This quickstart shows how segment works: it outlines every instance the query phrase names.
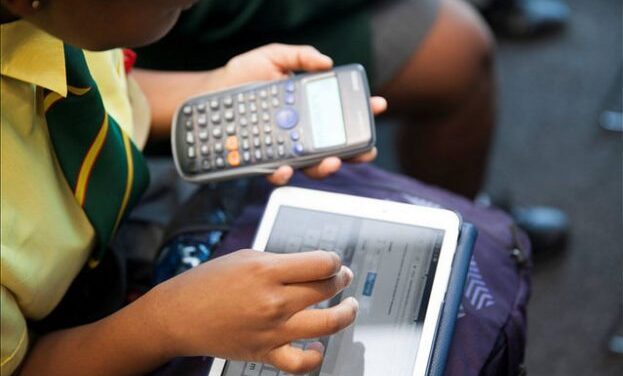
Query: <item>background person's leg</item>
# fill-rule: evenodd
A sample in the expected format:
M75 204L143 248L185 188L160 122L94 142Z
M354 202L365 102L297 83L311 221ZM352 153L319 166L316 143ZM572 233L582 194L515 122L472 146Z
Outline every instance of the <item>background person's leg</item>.
M482 187L494 124L495 100L493 69L493 42L490 32L480 17L468 4L458 0L442 0L436 21L421 45L412 54L405 66L379 89L379 94L386 96L390 104L389 113L400 117L403 123L398 133L398 147L400 162L405 172L426 182L438 185L469 197L474 197Z

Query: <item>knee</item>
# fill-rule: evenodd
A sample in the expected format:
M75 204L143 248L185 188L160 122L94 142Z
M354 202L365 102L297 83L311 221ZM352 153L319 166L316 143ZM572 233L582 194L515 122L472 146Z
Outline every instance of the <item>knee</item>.
M447 30L441 30L438 42L442 49L438 63L439 67L436 77L438 84L438 94L441 104L445 104L450 106L460 104L482 90L484 86L489 86L493 84L495 47L493 35L484 21L466 1L449 0L442 3L448 4L442 12L445 12L445 25L441 25Z
M388 86L388 90L383 93L389 95L393 102L403 103L418 112L447 114L462 105L485 87L491 87L493 83L494 39L490 30L477 12L463 0L441 0L441 6L437 20L421 46L412 56L406 69ZM416 109L412 104L417 102Z

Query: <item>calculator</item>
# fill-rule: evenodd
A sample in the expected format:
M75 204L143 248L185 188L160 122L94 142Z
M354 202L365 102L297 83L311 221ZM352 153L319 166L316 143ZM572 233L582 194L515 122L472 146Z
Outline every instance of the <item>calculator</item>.
M370 93L364 68L356 63L335 68L325 72L294 75L282 80L255 83L189 98L177 110L172 123L172 149L177 170L184 179L197 183L217 181L262 174L270 174L283 164L298 168L315 164L329 156L347 158L372 149L375 143L374 120L369 101Z

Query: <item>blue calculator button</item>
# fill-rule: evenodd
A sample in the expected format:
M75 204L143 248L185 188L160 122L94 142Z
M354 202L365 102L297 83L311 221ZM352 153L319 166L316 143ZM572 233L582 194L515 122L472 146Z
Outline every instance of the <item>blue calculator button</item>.
M293 146L293 151L296 155L300 155L303 154L304 150L304 148L302 144L301 144L298 143Z
M292 80L285 82L285 90L290 93L295 91L295 85L294 81L290 81Z
M276 112L275 117L276 122L279 127L285 129L290 129L297 125L299 119L298 114L294 109L290 108L282 108Z
M295 99L294 94L290 93L285 93L284 102L288 105L293 105L295 101Z
M294 141L298 141L300 138L300 134L296 131L294 130L290 132L290 138Z

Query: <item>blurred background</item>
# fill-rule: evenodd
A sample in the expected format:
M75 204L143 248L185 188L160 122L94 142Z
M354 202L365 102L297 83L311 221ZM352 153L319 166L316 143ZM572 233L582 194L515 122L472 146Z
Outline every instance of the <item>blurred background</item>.
M567 0L570 11L566 26L561 30L530 38L498 37L497 62L497 76L499 80L499 116L493 154L489 168L486 190L492 197L503 197L519 204L556 206L569 214L571 229L567 250L536 259L533 275L532 295L528 313L527 375L623 375L623 358L608 351L608 344L615 331L623 332L621 327L623 295L623 140L620 133L605 130L598 124L604 111L621 111L622 101L623 42L622 33L623 2L619 0ZM397 169L391 145L383 144L378 164ZM379 132L393 133L395 126L378 127ZM380 140L392 140L381 135Z

